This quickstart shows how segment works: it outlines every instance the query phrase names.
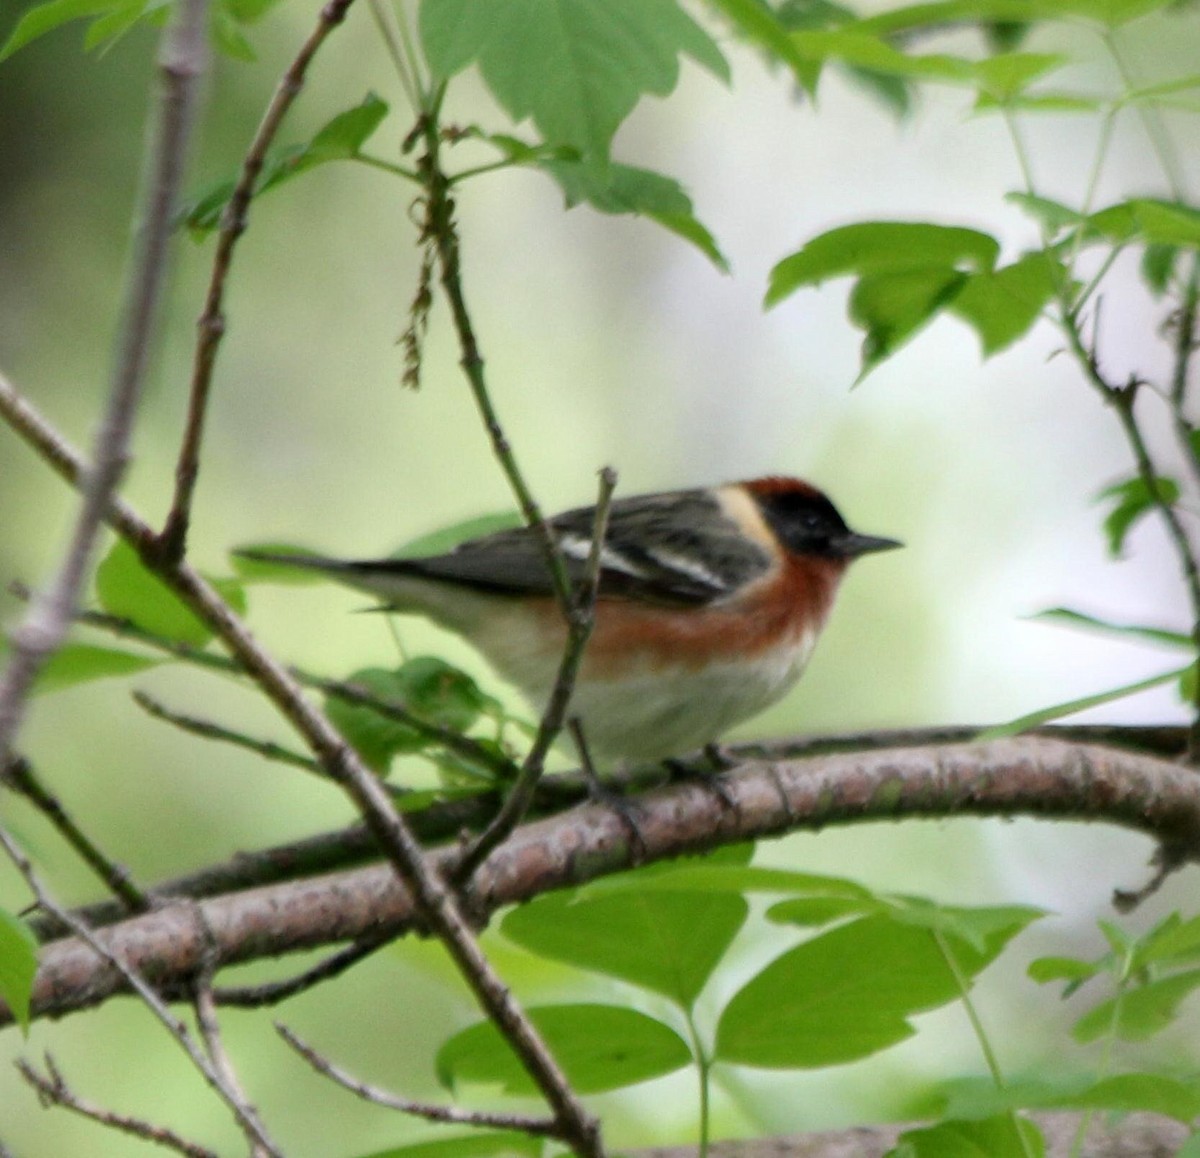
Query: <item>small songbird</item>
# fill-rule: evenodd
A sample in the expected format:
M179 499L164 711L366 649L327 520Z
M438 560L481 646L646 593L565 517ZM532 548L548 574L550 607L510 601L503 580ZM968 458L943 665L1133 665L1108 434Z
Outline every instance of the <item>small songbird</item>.
M613 501L600 558L594 627L577 678L569 713L579 718L590 749L601 761L658 759L682 756L717 740L726 730L774 703L792 687L805 668L849 562L861 555L902 546L895 540L853 533L824 493L797 478L769 477L719 486L627 497ZM540 710L554 685L567 634L540 542L532 530L520 527L472 539L446 553L429 557L352 561L248 551L250 557L327 572L342 583L381 597L387 610L420 614L466 638ZM596 508L572 509L549 520L569 577L577 582L586 574Z

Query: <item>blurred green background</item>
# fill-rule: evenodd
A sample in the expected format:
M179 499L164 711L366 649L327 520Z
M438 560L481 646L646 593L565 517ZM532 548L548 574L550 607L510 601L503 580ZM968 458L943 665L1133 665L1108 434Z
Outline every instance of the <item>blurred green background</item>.
M1095 494L1131 469L1121 436L1049 329L985 365L967 328L942 319L854 391L859 339L846 320L843 284L797 295L767 314L760 307L769 267L818 231L861 218L927 219L978 227L1002 236L1009 257L1037 242L1034 226L1001 198L1022 183L1003 121L971 114L968 93L931 88L900 127L855 84L830 77L816 113L755 55L717 29L735 72L732 91L690 64L670 100L644 102L617 137L616 156L679 176L734 266L730 277L650 222L562 209L560 192L541 174L509 171L471 183L460 194L465 278L496 403L526 474L547 509L591 501L599 466L614 465L624 494L786 471L818 481L858 529L903 538L908 548L856 567L803 685L738 736L949 722L992 722L1168 669L1173 657L1024 620L1063 602L1114 619L1184 627L1184 599L1163 534L1149 520L1132 534L1126 560L1106 559ZM415 535L510 503L461 377L446 313L434 308L421 392L402 390L400 336L417 275L410 188L364 167L331 165L261 201L237 257L196 510L194 558L221 574L229 547L265 538L304 542L333 554L384 554ZM0 367L78 442L87 443L105 390L144 131L154 36L138 30L101 58L81 54L75 25L29 47L0 68ZM964 821L867 826L788 838L761 848L760 859L965 903L1009 900L1053 909L981 982L981 1005L1007 1068L1086 1066L1088 1055L1063 1044L1074 1008L1022 978L1024 963L1041 952L1098 953L1111 888L1141 883L1150 842L1106 827ZM21 746L105 847L145 883L233 853L346 822L346 802L312 779L182 735L143 716L116 682L36 701ZM0 1136L20 1158L149 1153L149 1148L37 1105L10 1063L50 1048L80 1095L166 1123L230 1154L242 1148L226 1115L144 1011L125 1000L0 1041ZM440 1040L476 1015L436 946L406 943L283 1008L282 1019L359 1074L412 1096L438 1098L430 1062ZM808 1129L897 1114L926 1080L983 1069L960 1009L924 1017L918 1038L865 1063L821 1073L730 1072L716 1107L718 1134ZM315 1076L276 1039L266 1016L229 1012L223 1024L248 1089L290 1155L357 1155L434 1131L356 1101ZM211 247L183 240L125 493L153 521L165 508ZM350 614L363 600L338 589L275 587L252 592L252 624L287 659L337 674L395 659L395 643L377 617ZM314 19L317 5L288 3L253 33L258 63L214 62L189 188L232 174L278 76ZM72 495L8 432L0 428L0 581L42 582L53 569L73 511ZM394 152L409 127L398 86L364 6L331 38L281 137L296 142L374 89L397 109L372 144ZM1113 377L1163 371L1158 312L1137 293L1134 263L1122 261L1105 300L1102 356ZM1089 117L1047 116L1021 122L1041 193L1080 203L1098 129ZM691 1076L598 1101L616 1145L678 1140L696 1118ZM169 705L290 741L264 703L222 681L172 670L137 680ZM1133 28L1125 49L1147 80L1191 72L1200 49L1200 23L1189 13ZM1134 118L1121 120L1096 201L1165 193L1145 137ZM491 935L486 941L525 1000L590 992L631 1001L626 992L532 960ZM64 899L82 902L98 891L35 816L4 794L0 815L29 844ZM498 687L468 647L416 622L402 624L407 649L439 651ZM505 127L472 73L452 85L448 119ZM1094 90L1116 84L1098 41L1071 29L1059 34L1085 60L1069 79ZM1182 719L1166 690L1105 707L1092 718L1125 721ZM743 971L721 975L721 998L779 948L761 933L745 937ZM1140 928L1191 898L1189 871L1131 919ZM1200 177L1193 121L1172 125L1189 179ZM1185 1024L1149 1048L1194 1066ZM0 866L0 903L18 910L28 899L6 866ZM11 625L21 606L3 591L0 616ZM0 38L25 8L0 7Z

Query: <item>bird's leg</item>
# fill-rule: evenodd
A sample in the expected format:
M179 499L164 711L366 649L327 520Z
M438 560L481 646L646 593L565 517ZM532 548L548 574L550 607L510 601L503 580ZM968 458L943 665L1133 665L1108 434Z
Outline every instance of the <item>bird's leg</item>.
M699 781L719 798L725 807L736 814L740 811L736 800L720 774L735 766L736 761L724 751L718 743L711 742L702 749L703 761L693 761L677 758L669 758L662 761L672 781Z
M714 772L719 773L729 771L737 765L738 761L733 755L731 750L717 741L713 741L704 746L703 753L710 763Z
M578 752L581 767L592 801L609 809L618 816L630 835L634 862L640 864L646 857L646 845L636 818L639 813L644 815L644 811L639 804L601 781L591 757L581 721L578 717L571 717L567 723Z

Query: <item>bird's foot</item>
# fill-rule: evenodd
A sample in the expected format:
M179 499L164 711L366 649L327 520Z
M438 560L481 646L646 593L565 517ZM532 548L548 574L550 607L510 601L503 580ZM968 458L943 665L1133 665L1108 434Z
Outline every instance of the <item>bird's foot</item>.
M635 865L640 865L646 858L646 846L637 817L645 815L645 810L640 804L626 796L622 792L603 783L592 760L581 722L578 718L571 718L567 725L575 742L589 797L592 802L607 808L616 815L629 834L631 845L631 858Z
M721 774L734 766L734 761L716 744L705 745L702 759L697 761L671 758L662 761L672 781L678 782L691 781L701 783L719 798L725 808L736 814L741 812L738 804Z

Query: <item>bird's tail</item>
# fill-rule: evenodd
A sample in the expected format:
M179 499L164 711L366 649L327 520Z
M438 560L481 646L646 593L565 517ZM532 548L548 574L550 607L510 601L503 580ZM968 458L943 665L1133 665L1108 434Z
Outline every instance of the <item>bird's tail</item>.
M442 600L437 588L445 584L432 584L422 576L419 562L401 559L371 560L345 560L288 550L246 548L233 551L234 556L262 566L261 577L286 579L289 571L318 572L356 590L370 594L382 600L387 609L418 612L437 616Z

